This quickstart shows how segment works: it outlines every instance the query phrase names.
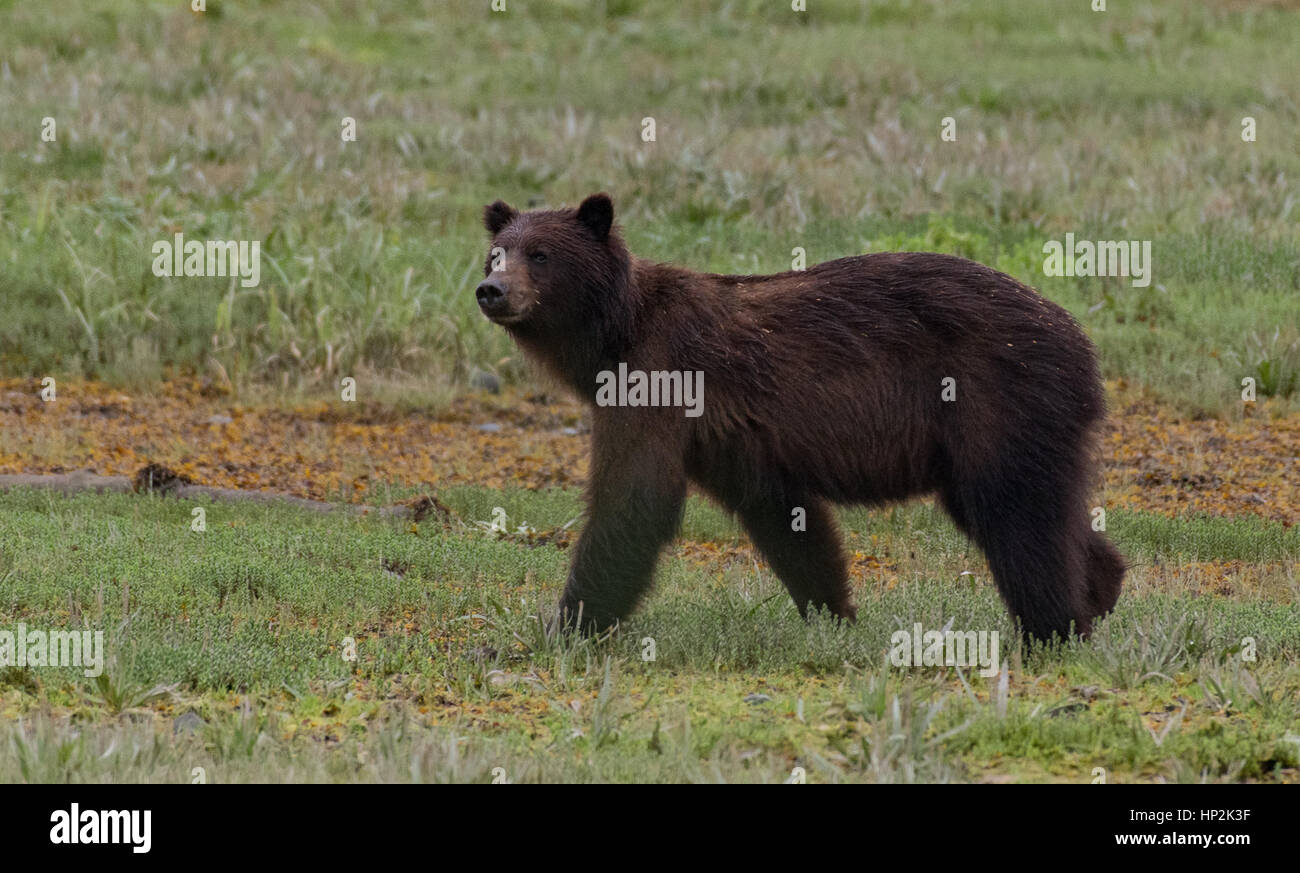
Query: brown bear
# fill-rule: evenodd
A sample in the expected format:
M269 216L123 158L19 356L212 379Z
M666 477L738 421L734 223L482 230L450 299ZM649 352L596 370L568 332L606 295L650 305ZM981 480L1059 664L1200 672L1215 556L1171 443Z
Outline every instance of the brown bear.
M592 406L592 452L586 518L560 605L566 624L597 632L629 616L650 584L659 552L678 530L689 482L735 513L804 616L815 608L852 621L855 615L832 504L876 505L933 492L958 526L983 549L1001 596L1028 639L1088 635L1094 618L1109 613L1118 598L1125 564L1110 542L1093 529L1086 499L1093 479L1093 433L1105 410L1094 346L1068 312L1008 276L963 258L930 253L884 253L840 258L804 270L761 276L707 274L632 257L614 226L611 198L597 193L575 209L519 212L499 200L484 209L492 244L476 298L482 313L509 332L522 350ZM693 409L681 396L703 377Z

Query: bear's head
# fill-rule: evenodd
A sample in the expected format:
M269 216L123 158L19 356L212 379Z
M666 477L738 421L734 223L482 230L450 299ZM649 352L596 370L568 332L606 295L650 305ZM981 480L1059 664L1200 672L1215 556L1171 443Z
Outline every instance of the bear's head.
M492 237L483 280L476 288L477 305L488 318L522 339L575 340L575 332L592 341L625 304L625 292L630 276L630 257L613 224L613 205L609 196L603 193L588 196L576 209L519 212L500 200L484 208L484 224Z

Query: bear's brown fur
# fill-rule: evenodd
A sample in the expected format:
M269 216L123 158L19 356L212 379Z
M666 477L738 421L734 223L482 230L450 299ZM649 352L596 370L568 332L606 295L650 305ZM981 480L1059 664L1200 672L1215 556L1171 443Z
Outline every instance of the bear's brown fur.
M1110 542L1092 529L1086 500L1093 478L1092 435L1105 410L1095 351L1070 314L1008 276L963 258L929 253L887 253L842 258L799 271L763 276L712 275L632 257L613 226L613 203L602 193L588 198L575 210L518 212L499 200L484 210L493 245L477 295L483 313L510 332L521 349L594 407L588 512L561 602L562 614L590 632L629 616L651 582L658 554L678 529L689 481L736 514L804 615L812 607L853 619L845 562L831 504L877 504L935 492L955 523L981 546L1005 603L1029 638L1089 634L1093 619L1110 611L1119 595L1125 564ZM704 372L703 415L689 418L680 406L597 406L598 373L617 370L621 362L630 370Z

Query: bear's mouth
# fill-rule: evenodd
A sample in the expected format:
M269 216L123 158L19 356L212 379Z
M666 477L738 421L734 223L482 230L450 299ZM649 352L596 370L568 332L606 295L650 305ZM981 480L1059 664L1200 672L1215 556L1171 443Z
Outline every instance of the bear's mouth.
M526 317L526 313L515 311L509 311L500 313L492 314L485 313L486 317L493 323L503 326L507 326L519 323Z

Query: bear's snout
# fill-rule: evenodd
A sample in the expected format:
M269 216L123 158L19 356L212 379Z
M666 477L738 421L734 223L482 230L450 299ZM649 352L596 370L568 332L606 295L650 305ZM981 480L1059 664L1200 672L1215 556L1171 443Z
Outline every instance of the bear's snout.
M478 285L476 291L476 299L481 310L488 316L504 314L508 309L508 304L505 286L497 279L489 277Z

